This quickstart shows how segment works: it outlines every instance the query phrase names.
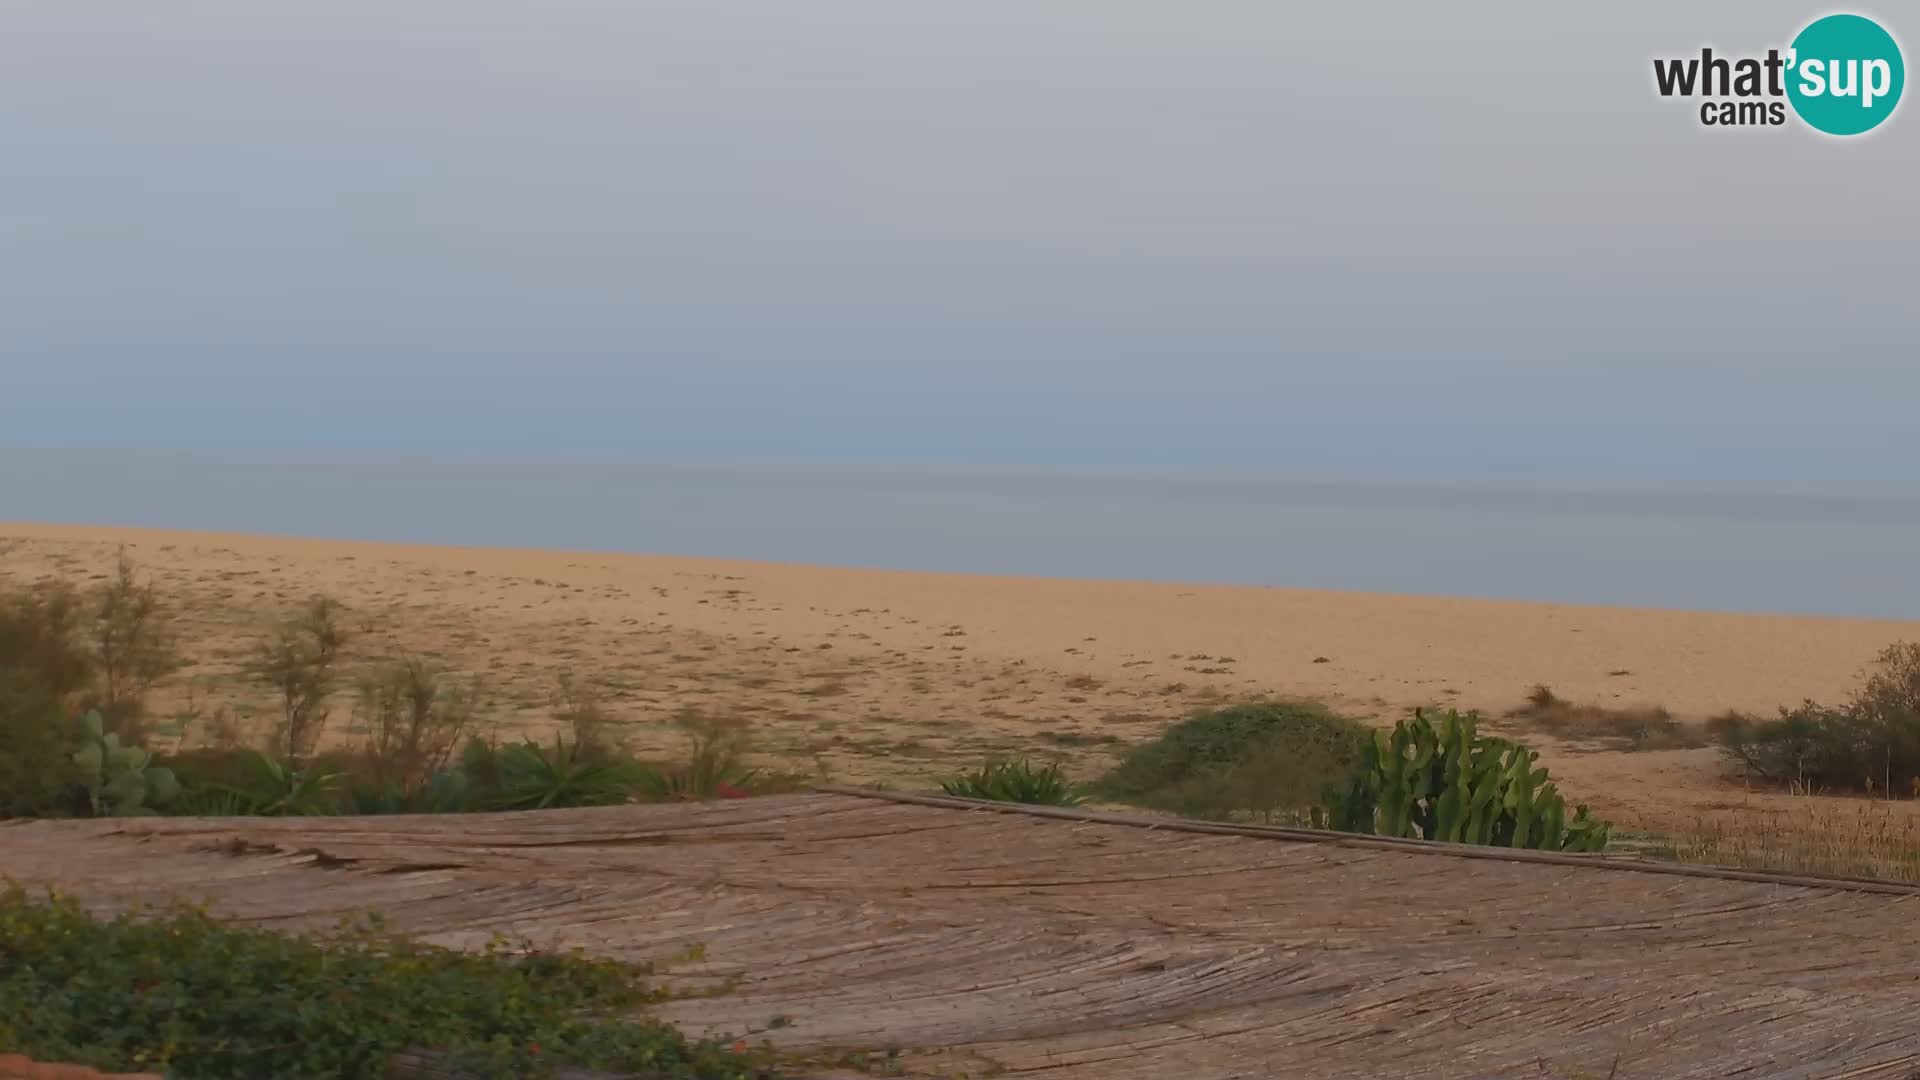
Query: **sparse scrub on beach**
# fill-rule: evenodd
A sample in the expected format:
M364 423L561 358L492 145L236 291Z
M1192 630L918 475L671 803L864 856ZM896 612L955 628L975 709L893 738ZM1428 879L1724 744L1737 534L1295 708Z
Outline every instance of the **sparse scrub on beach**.
M1830 706L1808 700L1795 707L1782 707L1775 718L1765 719L1730 713L1715 719L1709 728L1725 753L1750 778L1796 788L1861 791L1890 797L1920 795L1920 644L1901 642L1882 650L1860 688L1842 705Z
M1099 797L1190 817L1219 820L1239 818L1304 823L1332 789L1340 788L1360 762L1369 729L1358 721L1338 715L1318 703L1291 701L1256 701L1202 710L1167 729L1158 739L1133 749L1092 788Z
M676 716L675 723L686 740L687 752L680 761L643 767L640 776L639 790L652 801L670 801L741 797L753 791L763 774L747 764L746 757L752 746L751 727L741 720L716 720L691 709Z
M172 613L153 582L141 580L125 550L119 552L112 577L88 595L86 636L97 674L97 706L111 731L125 738L139 738L148 695L158 681L184 666L176 645Z
M275 693L282 714L275 740L277 753L296 760L313 754L330 713L329 699L337 685L337 666L349 635L341 621L342 605L328 596L315 596L256 645L248 672Z
M87 709L148 720L117 734L118 746L152 753L146 766L173 770L181 793L153 811L197 815L453 813L532 805L560 806L716 798L808 789L819 778L813 770L781 768L782 753L889 752L932 763L991 755L993 767L949 779L949 790L1046 802L1091 797L1201 818L1307 824L1330 788L1346 791L1371 729L1314 703L1258 701L1202 709L1143 743L1165 714L1114 712L1089 717L1000 686L984 716L1009 722L990 739L901 738L884 728L856 741L795 740L786 729L797 723L828 732L875 706L854 684L803 714L755 702L737 712L715 699L675 720L683 746L662 745L660 721L637 722L609 708L601 688L653 704L662 682L624 665L612 676L560 674L587 656L571 650L549 668L532 656L510 666L479 662L501 694L484 697L431 627L348 619L345 608L322 599L297 607L255 647L257 607L224 624L192 611L215 645L179 639L181 601L108 547L95 574L10 579L0 590L0 816L79 816L116 812L101 776L90 789L74 756L85 743ZM1920 646L1896 646L1844 706L1803 705L1769 721L1729 713L1703 728L1752 779L1808 791L1866 791L1903 797L1913 791L1920 751L1907 741L1920 695ZM1757 806L1709 816L1695 832L1668 838L1681 857L1787 867L1902 866L1912 855L1896 816L1873 828L1802 829ZM1577 705L1542 687L1509 723L1603 750L1693 745L1693 730L1660 710ZM1029 751L1094 753L1129 732L1119 764L1092 785L1076 785L1061 769L1017 760ZM1061 686L1080 694L1123 694L1125 681L1059 675ZM785 688L792 695L848 674L808 665ZM258 714L235 672L274 690L280 707ZM771 718L771 753L755 754L747 716ZM701 663L709 644L660 649L676 663ZM1801 818L1853 811L1831 799L1809 798ZM353 702L352 724L324 727L328 708ZM939 680L914 670L920 694L936 693ZM522 712L544 706L546 715L525 728ZM182 657L195 659L190 678L174 674ZM289 755L289 733L311 752ZM1198 688L1166 688L1195 700Z
M1709 745L1706 732L1676 720L1667 709L1656 706L1619 708L1575 703L1561 698L1548 686L1538 684L1529 694L1525 704L1506 713L1506 719L1517 721L1532 729L1564 740L1597 742L1614 749L1638 751L1699 748Z
M323 751L303 763L255 750L190 749L162 759L179 775L184 794L171 812L199 816L270 816L336 814L445 813L561 808L742 797L805 789L810 778L798 772L759 769L745 761L752 745L751 728L743 721L715 721L687 712L675 722L687 739L684 757L646 761L618 748L556 733L549 742L468 736L456 759L448 740L468 726L454 721L466 704L455 703L446 722L421 721L431 737L413 741L405 708L396 719L400 734L381 740L377 735L364 747ZM424 689L411 675L403 686ZM421 694L422 708L445 698L428 699Z
M297 935L224 923L193 907L153 908L105 918L92 915L75 900L0 890L0 1048L104 1069L162 1071L181 1080L252 1080L259 1077L386 1078L396 1054L422 1055L450 1075L491 1078L543 1077L568 1066L674 1080L755 1080L772 1075L769 1055L722 1039L688 1040L666 1023L646 1018L645 1009L666 996L646 983L648 970L499 938L474 953L425 945L370 917L343 923L333 930Z
M404 793L423 787L429 777L445 768L461 741L469 734L480 704L481 690L476 682L451 679L435 665L416 657L403 657L361 682L355 716L368 732L358 754L365 762L360 777L381 792Z
M551 702L554 721L567 730L574 742L595 752L616 752L624 749L624 740L620 738L613 718L606 707L600 688L572 671L563 671L556 676L554 694Z

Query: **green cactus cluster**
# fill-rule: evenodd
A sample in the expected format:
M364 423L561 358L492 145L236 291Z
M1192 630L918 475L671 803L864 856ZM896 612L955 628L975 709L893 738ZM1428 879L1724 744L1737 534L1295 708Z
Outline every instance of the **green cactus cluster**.
M72 757L92 803L94 813L99 816L152 816L180 795L180 787L170 768L152 766L149 752L137 746L122 746L116 734L104 732L104 717L96 710L90 710L81 721L82 746Z
M1345 831L1450 842L1557 851L1591 852L1604 849L1610 837L1610 825L1592 817L1584 804L1568 817L1565 801L1544 768L1536 768L1537 752L1506 740L1476 733L1477 715L1450 710L1436 722L1420 710L1388 732L1378 731L1363 751L1363 760L1346 793L1316 815L1324 825Z

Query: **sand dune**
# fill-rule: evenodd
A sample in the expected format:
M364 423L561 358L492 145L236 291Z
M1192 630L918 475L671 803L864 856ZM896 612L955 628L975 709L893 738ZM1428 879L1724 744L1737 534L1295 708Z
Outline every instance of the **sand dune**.
M541 729L560 670L597 681L642 746L672 739L666 720L684 706L752 718L767 752L817 761L842 782L918 782L989 753L1029 750L1060 754L1074 768L1097 769L1112 751L1203 701L1252 693L1319 697L1361 714L1389 719L1407 706L1440 703L1503 712L1539 682L1578 702L1664 705L1685 719L1844 695L1879 649L1898 639L1920 640L1920 623L1624 609L1276 589L938 575L631 555L439 547L39 524L0 524L0 573L17 580L105 573L120 545L179 600L196 664L187 674L199 703L264 710L265 697L236 673L245 643L291 602L320 591L350 604L366 656L382 641L424 652L487 681L493 718L505 728ZM1616 786L1711 785L1716 768L1711 750L1655 754L1583 754L1566 767Z

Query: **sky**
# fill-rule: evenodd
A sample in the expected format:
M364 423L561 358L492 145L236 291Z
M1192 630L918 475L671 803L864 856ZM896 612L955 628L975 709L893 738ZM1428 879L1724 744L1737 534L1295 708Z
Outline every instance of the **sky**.
M1653 89L1651 58L1782 46L1823 7L1775 2L1544 4L1537 0L1280 4L1265 0L762 0L343 0L297 5L238 0L0 2L0 444L694 461L801 461L1203 469L1916 492L1919 102L1864 139L1828 140L1801 128L1712 130ZM1920 13L1859 9L1920 42Z

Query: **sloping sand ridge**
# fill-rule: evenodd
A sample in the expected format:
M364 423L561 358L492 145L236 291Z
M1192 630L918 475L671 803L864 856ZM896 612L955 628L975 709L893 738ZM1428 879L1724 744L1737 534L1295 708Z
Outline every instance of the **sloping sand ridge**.
M1079 775L1099 772L1117 746L1143 739L1200 702L1250 694L1308 695L1387 722L1411 704L1455 704L1499 714L1541 682L1575 702L1664 705L1684 719L1845 695L1868 660L1894 639L1920 640L1920 623L1655 611L1269 589L899 573L647 556L436 547L55 525L0 524L0 573L18 582L62 574L81 580L108 572L121 545L174 600L194 662L175 688L192 686L200 710L222 704L264 715L271 703L237 672L246 647L283 610L316 591L346 602L366 656L394 643L485 679L500 729L546 730L556 675L567 670L599 684L640 747L673 745L668 719L683 706L753 720L761 751L851 784L887 781L914 787L995 753L1057 754ZM1618 815L1659 817L1728 798L1713 751L1558 753L1549 747L1549 763L1570 792Z

